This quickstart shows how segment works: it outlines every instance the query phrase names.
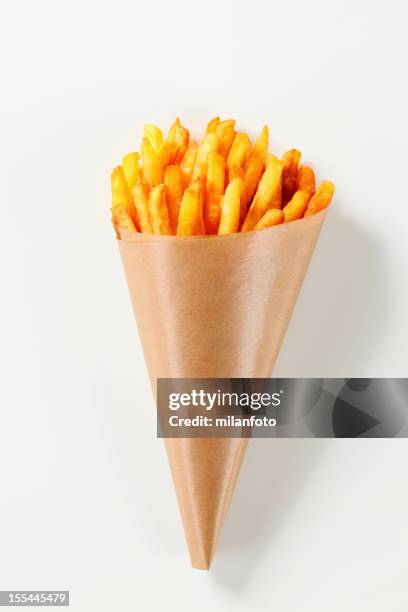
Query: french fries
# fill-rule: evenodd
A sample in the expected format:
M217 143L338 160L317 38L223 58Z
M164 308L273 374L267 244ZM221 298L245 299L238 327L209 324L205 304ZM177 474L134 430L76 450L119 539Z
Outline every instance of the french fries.
M281 204L281 179L283 167L282 161L273 156L269 156L266 168L259 183L255 196L243 224L241 231L245 232L254 229L258 222L269 208L280 208Z
M168 210L166 204L166 188L164 184L160 184L153 188L150 193L148 203L150 220L153 234L166 235L171 235L172 233L170 223Z
M301 152L295 149L291 149L284 154L282 158L283 167L282 174L282 200L284 204L290 201L296 191L298 166L301 158Z
M112 221L114 226L116 230L123 230L131 232L137 232L136 227L132 219L124 206L118 206L112 210Z
M256 225L254 229L259 230L264 229L283 223L285 219L284 213L282 210L273 208L267 211Z
M177 236L188 236L205 234L204 217L204 209L205 177L199 177L194 181L190 187L185 190L181 204L177 229Z
M311 196L310 192L307 190L299 190L294 194L292 198L287 205L283 208L284 218L285 222L292 221L301 218L304 214Z
M251 145L248 135L244 133L237 133L232 144L227 160L228 179L231 181L237 177L243 177L245 169L245 165L247 161Z
M241 178L236 178L231 182L230 182L225 192L222 203L221 218L219 223L218 234L221 235L234 233L238 231L240 215Z
M132 189L132 193L134 204L136 208L137 214L141 232L149 234L153 233L152 227L150 219L149 208L149 191L148 186L143 183L136 183Z
M112 170L111 176L112 206L112 211L119 207L123 207L135 224L137 220L137 216L135 206L130 192L122 166L118 166Z
M162 144L163 140L163 136L162 132L160 128L153 124L145 124L144 129L144 137L148 139L151 145L156 152L158 152Z
M205 221L206 229L208 234L216 234L217 232L220 220L220 201L221 197L224 192L225 180L225 160L222 154L216 153L210 153L207 158L207 166L206 196L207 194L206 202Z
M181 168L176 165L168 165L165 171L164 180L166 188L166 193L168 212L171 229L173 234L176 233L181 202L183 194L183 176Z
M190 139L190 134L178 117L170 127L165 139L160 128L152 123L145 123L140 156L138 152L129 152L111 174L112 204L112 222L119 238L123 231L163 235L191 236L206 235L220 235L264 229L283 223L291 222L318 213L330 204L335 188L331 181L323 181L316 191L316 180L312 167L300 165L301 152L296 149L287 150L280 159L268 152L269 130L265 125L253 144L247 134L236 129L236 120L215 117L208 122L202 141L198 143Z
M149 140L145 136L142 140L141 148L143 165L143 181L151 188L156 186L163 182L163 168L157 153L153 148Z
M315 214L326 208L330 203L334 194L335 188L334 184L329 181L322 181L318 189L315 194L311 198L305 213L305 217Z

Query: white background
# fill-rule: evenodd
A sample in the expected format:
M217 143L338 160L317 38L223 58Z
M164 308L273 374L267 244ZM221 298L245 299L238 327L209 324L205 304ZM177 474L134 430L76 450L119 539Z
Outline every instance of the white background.
M97 612L163 609L180 612L195 610L307 612L402 612L407 610L406 562L408 545L407 440L274 440L251 443L211 573L191 571L162 442L155 438L155 418L146 372L109 216L109 172L125 153L137 146L145 120L167 127L177 114L197 133L211 116L236 117L240 127L254 134L266 122L270 125L272 150L278 153L296 145L315 166L319 177L333 179L338 190L274 372L280 376L407 376L407 368L407 75L406 2L400 1L258 1L156 2L28 0L9 2L3 7L1 23L1 239L2 295L1 300L0 589L70 589L74 612Z

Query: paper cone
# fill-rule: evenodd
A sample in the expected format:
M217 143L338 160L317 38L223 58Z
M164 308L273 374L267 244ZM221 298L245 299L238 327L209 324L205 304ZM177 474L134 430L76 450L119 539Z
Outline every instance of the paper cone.
M155 396L157 378L261 378L270 376L325 216L324 212L265 230L225 236L189 237L159 236L124 232L118 242L152 386ZM193 567L209 569L229 504L247 443L246 439L233 438L185 439L166 439L166 446Z

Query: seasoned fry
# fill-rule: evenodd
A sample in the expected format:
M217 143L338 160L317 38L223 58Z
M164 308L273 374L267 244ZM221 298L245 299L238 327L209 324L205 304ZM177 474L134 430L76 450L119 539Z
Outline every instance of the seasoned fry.
M164 235L170 235L172 234L166 202L166 188L164 184L160 184L152 189L149 195L149 199L148 203L149 209L149 215L153 234Z
M228 180L230 181L234 178L239 177L243 177L245 165L247 161L251 144L248 135L244 133L237 133L235 137L227 159Z
M266 211L266 212L263 216L258 222L254 228L256 230L266 229L266 228L283 223L284 221L284 213L282 210L273 208Z
M329 181L322 181L316 192L310 200L304 215L306 217L314 214L326 208L330 203L334 194L335 188L334 184Z
M112 221L115 228L118 233L118 230L123 230L131 232L136 232L137 230L135 225L132 219L124 206L118 206L112 210Z
M284 154L282 158L283 165L282 178L282 200L284 204L290 201L296 191L297 183L297 171L301 156L301 152L295 149L291 149Z
M190 134L188 130L180 124L177 124L175 131L174 138L173 140L176 146L174 155L172 156L171 161L174 164L180 164L188 147Z
M219 122L215 130L215 134L219 137L220 141L219 153L226 159L229 153L237 131L234 130L235 120L224 120L226 121Z
M265 164L265 160L268 149L269 133L268 127L264 126L254 145L252 150L249 155L244 175L245 187L241 200L241 222L246 214L248 205L252 198L257 188L259 182L264 170Z
M192 176L196 158L198 146L195 142L191 141L189 144L181 162L180 167L182 173L183 179L183 187L185 190L190 183Z
M126 211L133 221L135 223L137 223L137 216L135 206L130 192L128 186L123 169L120 165L113 169L111 176L112 206L112 210L118 207L124 207Z
M211 119L207 126L206 130L206 134L210 133L214 133L218 124L220 123L220 117L213 117L215 118Z
M280 208L281 202L281 178L283 166L282 161L273 156L269 155L266 169L259 183L258 188L242 227L243 232L252 230L265 213L268 208Z
M193 180L200 176L206 175L207 170L207 158L209 153L218 153L220 148L221 143L219 137L214 133L209 133L204 136L202 141L197 150L196 158L193 171L192 178Z
M148 139L151 145L156 152L158 152L162 144L163 140L163 136L162 132L160 128L153 124L144 124L144 137Z
M149 190L146 184L142 183L136 183L131 190L135 207L136 207L138 219L141 231L145 233L152 234L153 232L149 212Z
M177 229L177 236L183 236L198 235L205 234L203 209L204 203L205 179L204 177L198 177L184 193L181 204Z
M302 217L307 207L309 201L311 197L311 194L309 190L305 189L303 190L299 190L294 194L292 198L284 208L283 210L285 222L292 221L298 219Z
M162 166L157 154L147 138L143 138L141 147L143 164L143 175L145 183L151 188L163 182L163 171Z
M297 179L297 189L305 191L305 190L309 191L312 196L315 191L315 176L314 172L311 167L305 166L301 166L298 168Z
M164 180L166 188L166 198L171 229L173 234L176 233L181 202L183 194L183 177L181 167L174 165L168 165L165 171Z
M131 189L135 183L139 181L139 161L140 157L138 153L133 152L124 156L122 162L122 166L126 181L129 189Z
M217 232L220 218L220 198L224 192L225 178L225 160L223 156L217 153L209 153L207 160L208 165L207 170L207 180L206 184L207 194L205 216L205 220L206 230L208 234L216 234Z
M228 186L223 197L221 215L218 231L218 235L230 234L238 231L240 216L241 178L235 178Z

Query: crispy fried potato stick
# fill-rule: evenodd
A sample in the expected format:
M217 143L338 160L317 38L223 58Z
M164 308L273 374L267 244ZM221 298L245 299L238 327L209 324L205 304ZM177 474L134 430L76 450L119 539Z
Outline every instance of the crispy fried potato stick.
M297 189L297 171L301 156L301 152L295 149L291 149L284 154L282 158L283 165L282 178L282 200L284 204L290 201Z
M131 232L136 232L137 230L135 225L132 219L124 206L118 206L112 210L112 222L119 238L119 230L123 230Z
M308 206L304 215L306 217L314 214L326 208L330 203L334 194L335 188L334 184L329 181L322 181L316 192L312 197L309 202Z
M145 233L152 234L153 232L149 212L149 190L146 184L142 183L138 183L134 185L131 191L133 196L134 204L136 208L137 212L138 219L141 231Z
M149 213L153 234L164 235L170 235L172 234L166 202L166 188L164 184L159 184L150 191L148 204L149 206Z
M206 134L210 133L214 133L217 126L220 122L220 117L213 117L215 118L211 119L206 128Z
M254 228L256 230L265 229L284 222L284 212L279 209L269 209L258 222Z
M292 221L298 219L302 217L307 207L309 201L311 197L311 193L306 189L302 190L299 190L294 194L292 198L288 203L283 209L284 217L285 222Z
M239 177L243 177L245 165L247 161L251 145L249 137L246 133L237 133L235 137L229 153L228 155L227 162L228 180L230 181L234 178Z
M283 166L282 161L269 154L265 171L260 181L254 198L246 217L241 230L243 232L252 230L265 213L268 208L280 208L281 202L281 177Z
M163 140L163 136L162 132L160 128L153 124L144 124L144 137L148 139L151 145L156 152L158 152L162 144Z
M311 167L305 166L299 166L297 174L297 190L309 191L312 196L315 191L315 176L314 172Z
M185 190L190 183L192 176L198 147L197 143L191 141L189 144L181 162L180 167L183 177L183 187Z
M185 190L181 204L177 229L177 236L201 235L205 233L203 209L204 207L205 185L205 177L199 177L193 181L190 187Z
M147 184L149 188L154 187L163 182L163 169L157 153L155 151L147 138L143 138L141 147L143 164L143 175L145 183Z
M129 189L131 189L135 183L139 182L139 161L140 157L138 153L133 152L124 156L122 162L122 166L126 181Z
M136 211L131 194L129 190L123 169L120 165L113 169L111 176L112 204L112 210L120 206L124 207L128 214L130 216L134 223L137 223L137 216Z
M166 198L171 229L173 234L176 233L181 202L183 194L183 177L181 167L174 165L169 165L165 170L164 181L166 188Z
M221 217L219 223L218 234L221 235L229 234L237 232L239 227L240 214L241 178L235 178L226 188L222 203Z
M219 137L220 141L220 145L219 152L225 158L227 158L236 134L236 132L234 128L235 124L235 120L229 119L218 123L215 130L215 134Z
M265 167L265 161L268 149L269 133L268 127L265 125L260 134L255 142L252 150L249 155L245 170L244 177L245 184L244 191L241 200L241 222L247 213L247 207L254 194Z
M158 156L163 168L164 168L169 164L180 164L188 146L189 140L189 131L181 125L179 118L177 118L170 128L166 139L163 143L158 152Z
M219 137L214 133L207 133L198 147L195 162L192 177L193 180L197 178L206 174L207 170L207 158L209 153L218 153L220 148L221 143Z
M207 196L205 211L205 222L207 234L216 234L218 229L220 217L220 198L224 192L225 184L225 160L223 156L217 153L209 153L207 160L207 180L206 182Z

